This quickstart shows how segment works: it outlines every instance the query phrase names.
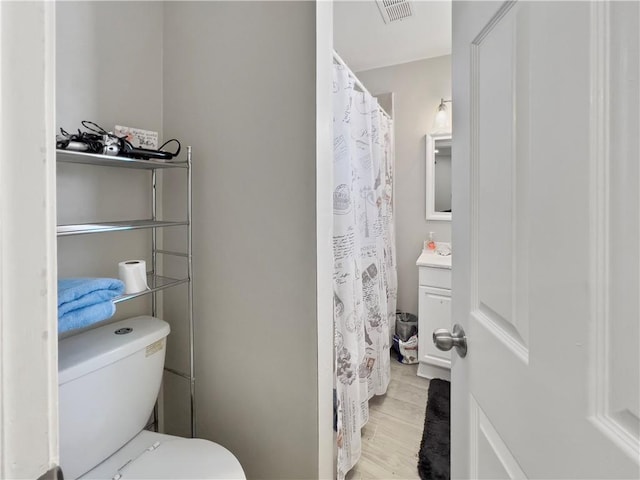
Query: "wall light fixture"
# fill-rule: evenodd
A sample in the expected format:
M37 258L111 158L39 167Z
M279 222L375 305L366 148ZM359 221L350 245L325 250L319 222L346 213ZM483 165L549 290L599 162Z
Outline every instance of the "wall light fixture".
M441 102L438 107L436 115L434 120L433 129L434 133L441 133L450 132L451 130L450 116L447 110L446 103L450 103L453 101L451 99L447 100L441 98Z

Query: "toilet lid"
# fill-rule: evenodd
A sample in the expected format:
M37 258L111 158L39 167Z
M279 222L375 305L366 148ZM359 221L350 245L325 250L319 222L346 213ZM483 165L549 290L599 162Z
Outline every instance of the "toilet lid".
M111 461L112 467L108 473L102 468L98 475L98 467L81 478L107 478L115 480L172 479L246 479L245 475L239 462L230 451L218 444L202 439L188 439L149 432L145 432L145 446L140 449L140 442L135 442L139 446L135 450L131 448L125 455L121 450L113 455L119 457L117 462Z

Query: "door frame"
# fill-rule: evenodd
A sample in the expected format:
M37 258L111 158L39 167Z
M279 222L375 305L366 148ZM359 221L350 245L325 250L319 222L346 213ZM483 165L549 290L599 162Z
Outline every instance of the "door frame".
M59 462L58 445L57 301L55 141L55 3L46 1L31 2L0 2L0 207L0 432L0 478L37 478L47 474L53 479Z
M333 144L333 102L332 97L333 33L333 0L316 2L316 239L317 283L316 287L317 303L317 338L318 398L317 402L318 434L318 479L335 478L333 428L333 318Z

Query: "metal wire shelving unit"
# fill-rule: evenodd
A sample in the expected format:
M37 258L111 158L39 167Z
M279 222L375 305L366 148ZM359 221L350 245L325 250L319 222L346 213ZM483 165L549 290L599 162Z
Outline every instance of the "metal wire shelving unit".
M192 257L192 148L188 146L186 161L169 162L153 160L143 160L63 150L57 150L57 162L143 170L148 170L151 174L151 218L147 219L124 221L96 222L80 224L57 225L57 236L61 237L143 229L151 229L151 270L147 275L148 290L132 294L127 294L114 298L116 304L151 294L151 316L157 316L157 292L176 286L187 284L187 302L189 338L189 373L183 373L165 366L166 370L189 381L190 395L190 421L191 435L195 437L195 393L193 293L192 274L193 270ZM157 220L157 171L166 169L186 169L187 199L186 219L174 221ZM157 239L157 229L161 228L186 226L186 251L182 252L159 249ZM158 275L158 255L165 255L183 257L187 260L186 277L177 279ZM157 427L157 409L154 413L154 422Z

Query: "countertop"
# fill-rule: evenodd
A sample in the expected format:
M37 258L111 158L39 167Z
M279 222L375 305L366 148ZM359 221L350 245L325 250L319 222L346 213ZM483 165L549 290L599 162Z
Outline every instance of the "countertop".
M431 251L423 250L416 262L416 266L423 266L441 268L451 269L452 255L443 256Z

